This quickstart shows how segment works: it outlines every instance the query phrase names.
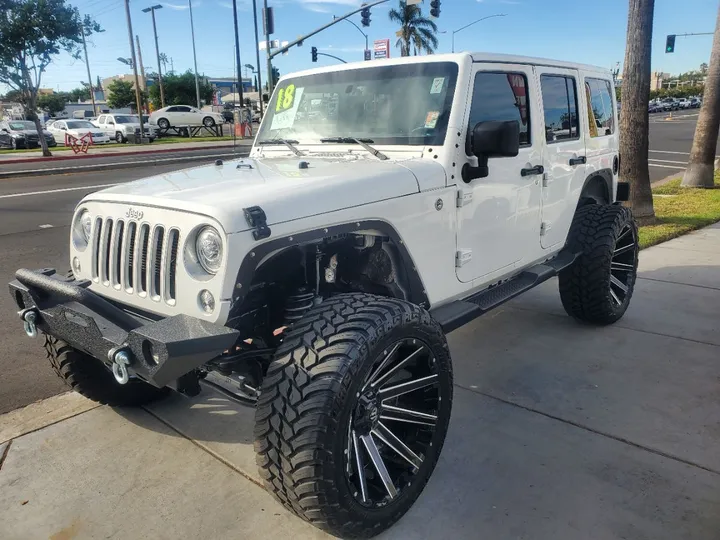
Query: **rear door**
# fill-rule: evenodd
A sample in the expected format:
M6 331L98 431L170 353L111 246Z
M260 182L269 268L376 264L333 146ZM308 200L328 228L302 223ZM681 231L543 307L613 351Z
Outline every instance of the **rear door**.
M537 71L540 84L544 125L545 144L543 154L544 173L542 183L542 217L540 243L545 250L565 242L586 176L586 154L585 141L580 125L578 89L580 85L579 73L575 70L537 66Z
M175 126L176 125L182 126L193 125L196 121L195 116L192 112L192 108L188 106L178 106L177 109L178 113L174 115L177 119Z

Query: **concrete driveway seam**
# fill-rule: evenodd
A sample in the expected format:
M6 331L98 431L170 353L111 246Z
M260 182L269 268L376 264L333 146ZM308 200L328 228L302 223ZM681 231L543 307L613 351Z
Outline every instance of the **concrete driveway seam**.
M0 444L4 445L0 448L0 472L2 469L2 467L5 460L9 452L10 447L12 443L12 440L10 440Z
M636 280L645 280L662 283L675 284L681 284L685 286L701 288L701 289L720 290L720 287L712 287L707 285L703 285L688 283L682 282L684 283L679 283L675 281L666 280L654 278L642 277L638 276ZM684 250L687 251L697 251L695 250ZM652 246L659 248L661 246Z
M668 459L696 468L718 475L720 475L720 471L716 470L657 449L634 442L626 438L608 433L552 414L505 399L477 389L465 387L455 382L454 386L463 390L489 398L510 406L518 408L528 412L537 414L542 416L577 428L627 445L659 456Z
M217 460L255 485L263 489L265 488L258 480L247 473L217 452L208 446L194 439L159 415L154 412L151 408L143 406L142 409L163 424Z

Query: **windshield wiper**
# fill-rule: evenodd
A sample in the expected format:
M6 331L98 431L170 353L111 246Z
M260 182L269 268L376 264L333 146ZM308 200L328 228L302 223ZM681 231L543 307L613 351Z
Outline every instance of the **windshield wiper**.
M284 145L287 147L297 156L303 157L305 154L293 145L300 142L296 140L286 139L268 139L268 140L259 141L258 145Z
M359 145L376 157L381 160L386 160L390 158L368 144L375 142L371 139L362 139L351 137L330 137L321 139L321 143L342 143L349 144L354 143Z

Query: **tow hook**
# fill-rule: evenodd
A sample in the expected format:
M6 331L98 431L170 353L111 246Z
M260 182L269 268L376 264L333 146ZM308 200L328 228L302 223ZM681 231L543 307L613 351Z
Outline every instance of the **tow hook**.
M118 349L113 349L108 352L108 356L112 363L112 371L116 381L122 385L126 384L129 380L129 375L127 367L131 364L131 357L127 350L120 348Z
M18 313L23 322L25 332L29 337L33 338L37 336L37 328L36 324L37 318L37 312L35 308L29 308Z

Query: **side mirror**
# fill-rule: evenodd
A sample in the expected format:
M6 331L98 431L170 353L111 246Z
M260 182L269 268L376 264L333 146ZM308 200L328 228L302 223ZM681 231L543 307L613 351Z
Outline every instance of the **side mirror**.
M487 121L476 124L471 133L469 144L469 151L478 158L478 167L473 167L467 164L463 167L462 176L465 183L477 178L483 178L489 176L488 159L492 157L516 157L519 152L519 143L520 129L518 120L512 121Z
M8 129L4 128L2 128L2 132L9 133Z

